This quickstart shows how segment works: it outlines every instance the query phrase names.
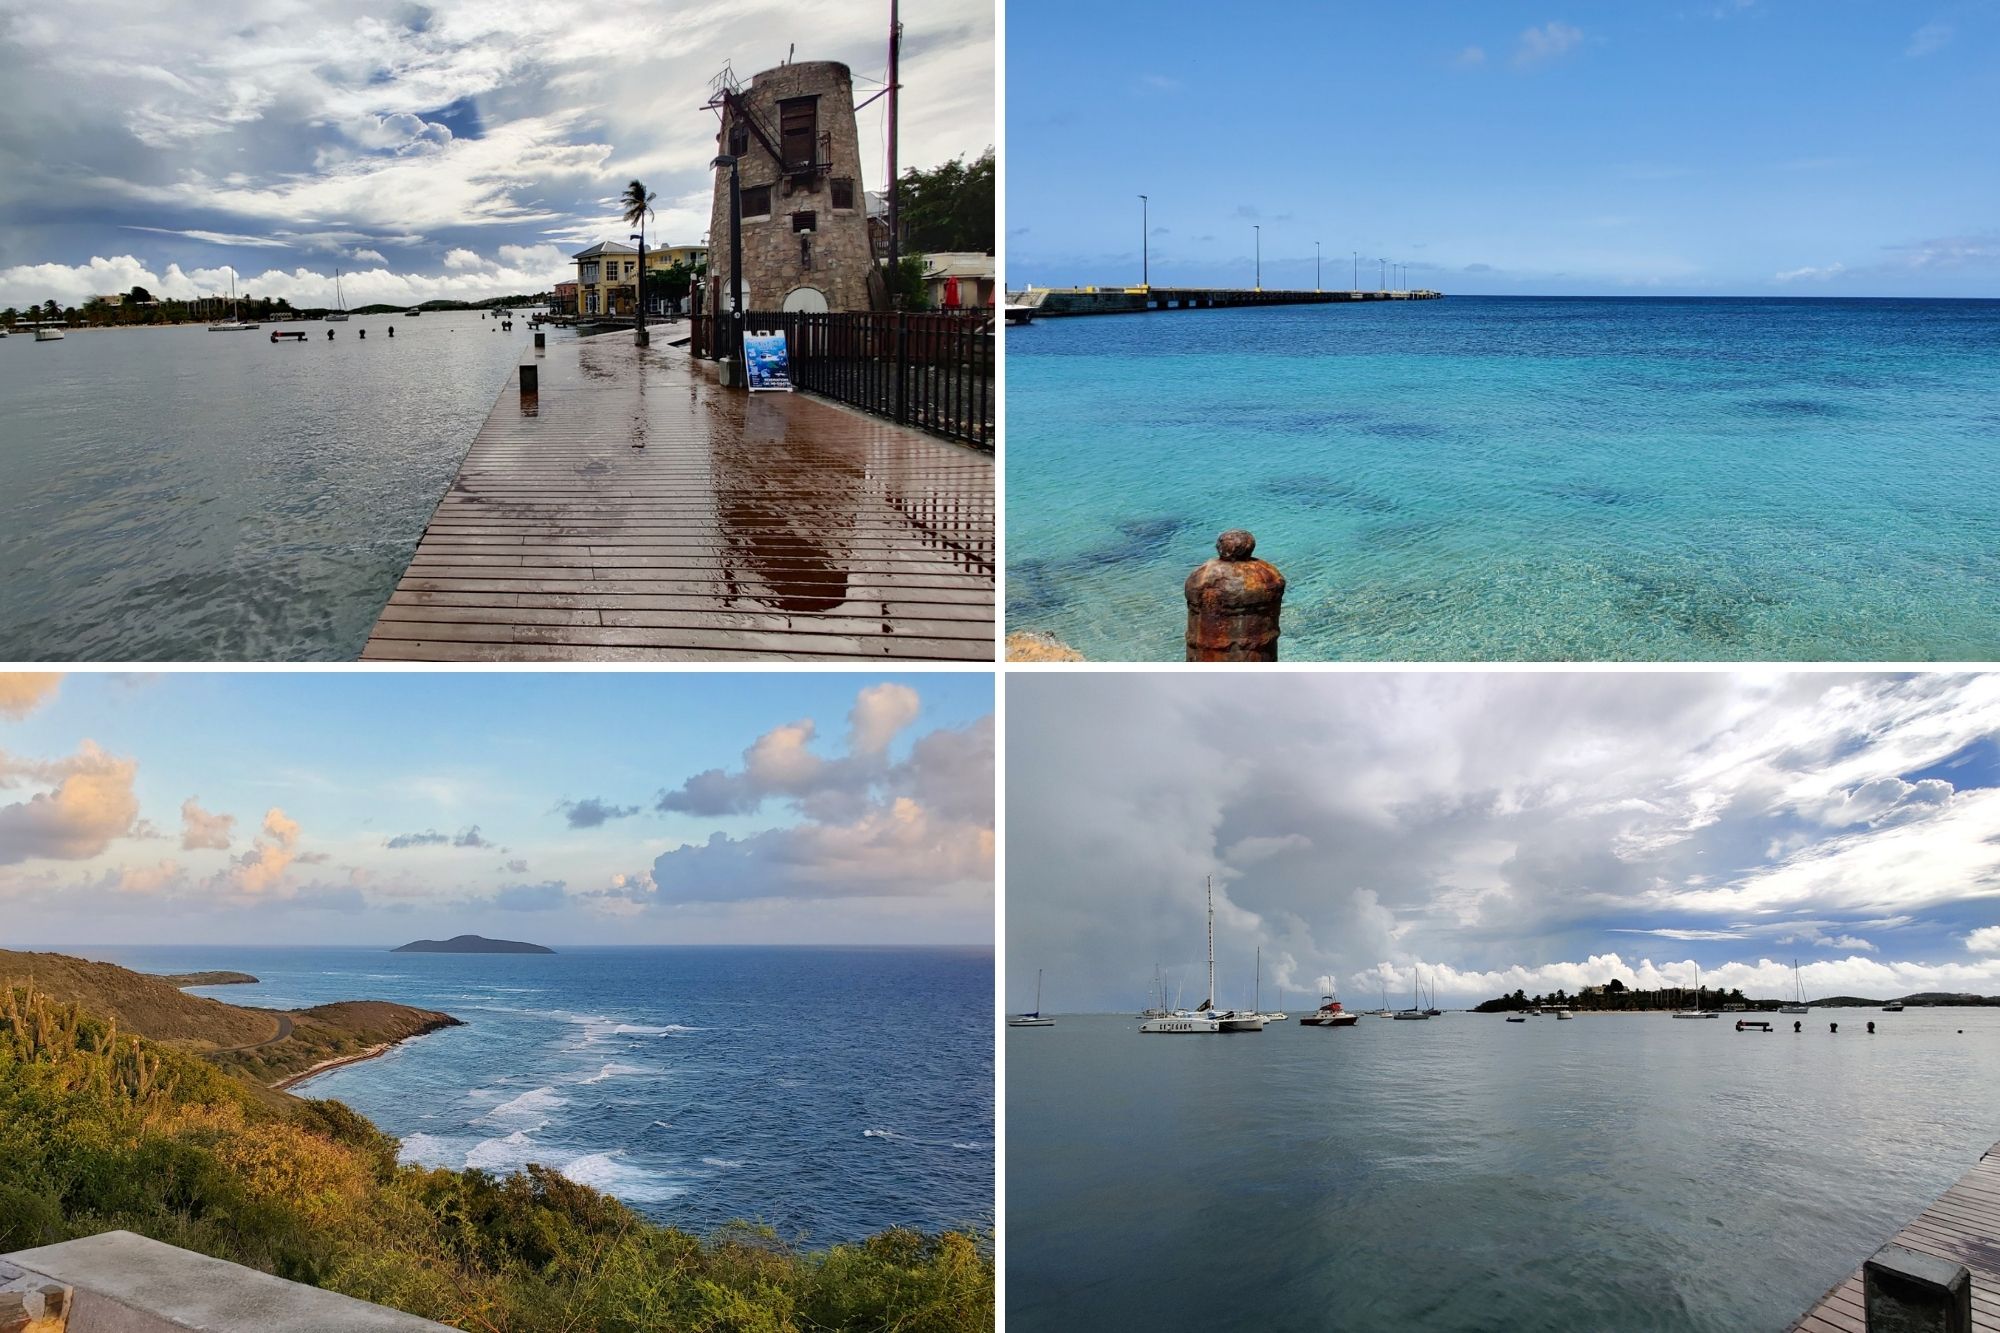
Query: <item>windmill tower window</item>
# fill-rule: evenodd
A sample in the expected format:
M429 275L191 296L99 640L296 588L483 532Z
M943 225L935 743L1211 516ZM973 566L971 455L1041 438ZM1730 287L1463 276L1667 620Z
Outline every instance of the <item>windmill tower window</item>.
M780 124L780 145L783 168L788 172L812 170L816 164L817 130L817 96L781 100L778 104Z

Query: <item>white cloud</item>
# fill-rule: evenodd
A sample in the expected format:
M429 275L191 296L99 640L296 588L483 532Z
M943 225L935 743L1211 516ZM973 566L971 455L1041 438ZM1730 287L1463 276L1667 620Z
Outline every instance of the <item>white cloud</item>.
M183 831L181 838L182 850L210 849L226 851L231 844L235 817L227 814L214 814L204 810L195 797L189 797L182 804Z
M349 306L379 303L409 305L432 299L480 300L503 295L541 291L574 274L574 268L555 246L507 246L514 254L514 263L482 259L466 249L451 252L462 257L449 273L436 276L395 272L385 268L342 271L338 285ZM40 264L0 269L0 306L22 306L54 299L66 306L80 305L94 295L117 293L142 285L155 296L179 299L228 293L232 276L227 268L184 270L176 263L157 273L129 254L110 258L96 257L80 265ZM235 274L239 295L282 297L299 306L332 306L337 295L333 269L300 268Z
M1526 68L1547 63L1565 55L1581 43L1584 35L1580 29L1562 22L1553 20L1545 24L1524 30L1520 36L1514 58L1515 66Z
M1976 953L2000 954L2000 925L1975 930L1966 936L1966 948Z
M1476 67L1484 64L1486 60L1486 53L1482 47L1475 45L1467 45L1453 58L1453 63L1460 67Z
M1922 26L1913 33L1905 51L1905 56L1909 58L1920 58L1934 53L1949 44L1954 35L1953 25L1943 21L1933 21Z
M48 672L0 672L0 717L20 719L55 698L63 674Z
M1842 274L1846 269L1843 263L1838 262L1822 267L1807 266L1779 272L1773 275L1775 281L1787 283L1803 280L1824 281Z
M138 819L138 803L134 788L138 762L109 755L93 742L85 739L75 757L53 761L22 760L0 751L0 790L22 787L45 788L22 801L0 805L0 866L33 859L85 860L104 852L116 838L132 834Z

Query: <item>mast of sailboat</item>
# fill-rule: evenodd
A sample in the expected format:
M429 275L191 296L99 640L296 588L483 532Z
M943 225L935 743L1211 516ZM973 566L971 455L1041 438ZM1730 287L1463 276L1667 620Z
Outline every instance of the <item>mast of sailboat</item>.
M1261 1013L1261 946L1258 946L1256 952L1256 962L1257 972L1255 986L1253 993L1253 1012Z
M1042 969L1038 968L1037 977L1037 1000L1035 1008L1034 1016L1039 1017L1040 1013L1042 990Z
M1207 930L1208 952L1208 996L1202 1007L1202 1012L1212 1011L1214 1004L1213 910L1212 893L1212 875L1207 880Z

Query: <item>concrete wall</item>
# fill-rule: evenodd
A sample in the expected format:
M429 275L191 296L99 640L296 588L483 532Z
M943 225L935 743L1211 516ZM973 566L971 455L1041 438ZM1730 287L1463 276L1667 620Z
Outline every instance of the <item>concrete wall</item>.
M802 62L760 72L740 94L745 108L776 146L782 147L779 102L796 98L817 97L817 133L825 143L817 152L828 164L824 171L788 172L755 133L736 136L736 111L725 108L718 133L718 153L728 153L733 139L745 144L737 168L744 192L769 187L769 213L756 217L747 206L743 225L743 274L749 310L772 311L809 299L807 290L818 291L829 311L854 311L871 309L869 277L875 267L867 228L866 203L849 68L836 62ZM724 297L731 268L729 172L717 171L710 232L710 297ZM834 208L835 182L851 183L847 208ZM803 248L796 220L811 214L810 244Z
M436 1333L447 1326L140 1237L130 1232L116 1231L0 1257L0 1280L9 1268L28 1281L61 1286L73 1293L61 1333L185 1333L192 1329L215 1333Z

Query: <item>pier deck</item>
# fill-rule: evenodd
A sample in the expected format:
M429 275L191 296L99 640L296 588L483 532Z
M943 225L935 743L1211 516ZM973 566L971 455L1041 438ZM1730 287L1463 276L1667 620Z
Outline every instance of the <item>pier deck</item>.
M1136 313L1152 310L1195 309L1442 299L1442 293L1429 290L1308 290L1109 286L1105 287L1054 288L1031 287L1008 295L1008 308L1025 310L1036 317Z
M1976 1333L2000 1333L2000 1143L1984 1153L1979 1163L1918 1217L1887 1242L1965 1266L1972 1272L1972 1326ZM1787 1333L1865 1333L1862 1272L1858 1266L1854 1273L1830 1290L1815 1306L1792 1325Z
M994 659L994 462L992 457L801 394L748 394L717 387L683 354L611 333L588 339L553 338L539 360L539 391L525 401L513 376L472 444L362 652L363 661Z

